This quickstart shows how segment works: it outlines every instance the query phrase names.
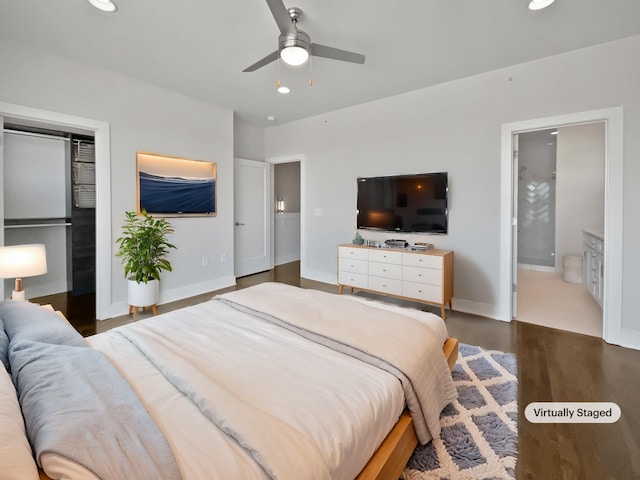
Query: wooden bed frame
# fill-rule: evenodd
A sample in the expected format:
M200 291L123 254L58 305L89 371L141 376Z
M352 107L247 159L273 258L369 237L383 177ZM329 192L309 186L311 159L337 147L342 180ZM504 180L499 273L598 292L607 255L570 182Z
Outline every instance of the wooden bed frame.
M355 480L397 480L400 476L417 445L418 441L410 413L405 409L399 420L358 476ZM454 367L458 356L458 339L449 337L442 348L451 371Z
M394 427L355 480L397 480L400 476L418 443L417 437L410 414L406 409ZM450 371L454 368L458 355L458 339L449 337L442 348L448 363ZM40 480L53 480L40 469L39 469Z

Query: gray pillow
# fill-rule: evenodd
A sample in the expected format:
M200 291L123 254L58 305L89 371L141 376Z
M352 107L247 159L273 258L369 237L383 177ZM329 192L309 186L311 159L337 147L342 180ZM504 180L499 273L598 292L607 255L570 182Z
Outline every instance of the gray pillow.
M0 362L3 364L7 371L9 371L8 350L9 344L9 340L5 331L2 321L0 317Z
M4 329L11 345L23 340L45 343L84 347L89 346L73 326L54 312L29 302L8 300L0 303L0 320L4 325Z

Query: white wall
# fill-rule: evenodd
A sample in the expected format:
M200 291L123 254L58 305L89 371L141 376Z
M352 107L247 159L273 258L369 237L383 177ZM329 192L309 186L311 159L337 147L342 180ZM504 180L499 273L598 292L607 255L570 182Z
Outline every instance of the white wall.
M556 222L556 272L562 272L563 255L582 255L582 228L598 232L604 232L605 123L593 123L559 128L557 138Z
M264 129L241 119L234 115L234 158L242 158L259 161L264 161Z
M354 233L356 176L448 170L450 182L450 235L440 237L417 237L455 251L455 302L456 307L494 316L498 310L500 227L501 126L506 123L617 106L624 106L624 214L623 329L640 332L640 298L636 293L640 285L640 249L633 247L640 243L640 220L634 206L640 204L640 162L636 161L640 156L640 61L640 35L630 38L506 68L276 127L265 129L265 154L266 158L302 154L306 160L302 181L304 225L302 271L304 277L336 282L336 244L350 241ZM322 216L314 215L315 208L322 208Z
M274 265L279 265L300 260L300 212L291 212L293 213L273 214L274 222Z
M215 217L183 218L170 219L176 231L171 240L179 247L169 255L175 271L162 274L161 303L213 290L234 283L233 264L233 112L229 109L210 104L114 73L38 50L0 36L0 63L2 70L0 77L0 101L108 122L111 134L111 210L112 252L124 218L124 212L136 209L135 164L135 150L140 150L216 162L218 183L217 200L219 214ZM119 259L112 257L112 316L126 313L126 284ZM209 257L209 267L201 267L203 256ZM224 253L230 261L222 265L219 260Z

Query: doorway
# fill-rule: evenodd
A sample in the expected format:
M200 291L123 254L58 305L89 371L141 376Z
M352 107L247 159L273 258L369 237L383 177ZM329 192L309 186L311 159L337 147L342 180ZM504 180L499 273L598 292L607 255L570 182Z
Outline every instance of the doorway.
M297 262L299 266L300 276L304 278L310 275L306 272L305 243L305 211L307 203L304 187L306 171L305 166L306 159L304 154L298 154L266 158L266 162L271 163L272 179L271 191L273 200L272 217L272 257L274 261L272 265L283 264L290 262ZM289 171L287 175L280 175L277 186L275 180L277 171ZM284 204L278 204L278 200L284 200ZM276 234L276 230L280 230L280 234Z
M608 342L622 345L626 344L622 336L622 243L623 177L622 173L623 159L623 107L606 109L562 115L507 124L502 125L501 180L501 240L500 265L499 318L506 321L512 320L516 305L517 279L514 256L517 252L517 215L514 198L516 171L514 167L514 140L519 133L565 126L599 122L605 122L605 185L604 254L607 260L603 266L604 289L603 318L602 337Z
M274 235L274 265L276 266L300 260L300 161L288 162L273 164L273 192L275 207L273 237Z
M589 291L589 277L582 272L590 267L583 264L584 232L597 232L601 239L604 228L604 200L605 122L595 122L519 133L513 143L518 145L513 165L518 174L514 179L514 196L518 197L514 208L517 212L517 254L516 288L513 315L519 321L595 336L602 337L602 309L596 298Z
M78 295L88 295L95 299L95 154L93 137L55 130L5 123L4 127L3 164L4 246L37 243L43 244L47 257L47 272L43 275L35 276L24 281L29 298L63 294L70 299L66 304L71 306ZM11 290L6 281L4 292L6 298ZM91 320L95 320L95 312L90 312Z
M0 102L0 118L2 122L63 131L76 134L92 136L95 140L95 156L96 202L95 218L96 222L95 232L96 236L96 273L95 277L96 287L95 303L96 319L100 320L112 317L111 306L111 285L112 257L110 253L112 248L111 225L111 185L110 162L110 127L108 123L96 120L2 102ZM0 202L0 222L3 232L0 236L0 242L4 241L4 206ZM2 165L2 159L0 154L0 168Z

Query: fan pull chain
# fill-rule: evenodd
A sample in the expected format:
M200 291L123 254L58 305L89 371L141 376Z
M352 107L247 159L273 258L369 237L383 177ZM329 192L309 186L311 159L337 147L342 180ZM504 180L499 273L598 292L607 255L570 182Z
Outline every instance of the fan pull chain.
M313 86L313 81L311 77L312 75L312 55L309 55L308 64L309 62L309 85L310 87Z

